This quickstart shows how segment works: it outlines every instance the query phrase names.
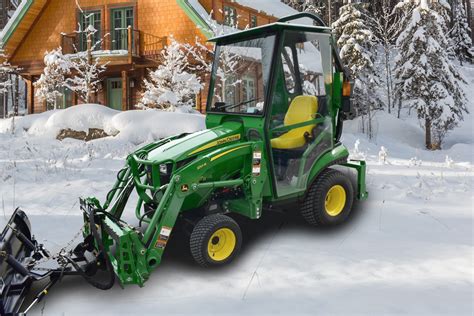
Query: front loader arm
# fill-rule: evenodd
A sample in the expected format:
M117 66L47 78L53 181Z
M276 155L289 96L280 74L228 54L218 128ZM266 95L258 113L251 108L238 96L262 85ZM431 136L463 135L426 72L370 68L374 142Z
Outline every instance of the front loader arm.
M223 206L223 211L233 211L251 218L257 218L261 216L263 188L267 178L267 171L263 156L263 142L243 142L219 148L196 159L187 165L178 169L175 162L169 161L156 162L143 159L145 155L139 157L140 152L132 155L127 159L128 167L121 171L113 190L115 199L109 196L104 206L111 207L108 211L102 208L104 215L100 217L99 222L107 254L118 278L122 284L137 284L142 286L152 271L159 265L166 246L179 215L183 210L183 204L188 197L194 194L202 195L204 203L216 189L233 189L241 187L244 194L242 198L226 201ZM121 221L122 212L133 187L140 197L135 210L140 221L149 224L143 232ZM241 164L233 166L238 172L229 178L209 179L205 177L218 165L227 166L233 159L243 157ZM173 172L169 183L163 184L152 179L158 176L159 166L164 163L171 163ZM89 199L89 203L96 208L101 207L97 200ZM146 210L145 204L154 208ZM145 209L144 215L141 210Z

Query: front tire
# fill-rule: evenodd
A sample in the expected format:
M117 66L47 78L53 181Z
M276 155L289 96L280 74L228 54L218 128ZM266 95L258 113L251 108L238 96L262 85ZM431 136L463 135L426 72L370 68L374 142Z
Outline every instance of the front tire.
M219 266L224 265L232 261L239 253L242 241L242 234L239 226L233 219L227 216L219 214L215 214L204 217L197 223L192 232L190 238L190 247L191 253L195 261L200 265L205 267L214 266Z
M339 224L345 221L351 212L354 198L354 192L351 180L345 174L333 169L326 169L316 180L311 186L303 203L301 213L304 219L310 224L316 226L327 226Z

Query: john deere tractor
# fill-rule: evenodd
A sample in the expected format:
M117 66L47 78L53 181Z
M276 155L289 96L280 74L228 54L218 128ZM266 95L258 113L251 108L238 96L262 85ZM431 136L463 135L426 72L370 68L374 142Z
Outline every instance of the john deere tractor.
M344 120L351 117L351 82L339 58L330 29L316 16L304 13L284 18L275 23L212 39L216 46L207 102L206 129L192 134L181 134L154 142L129 155L124 168L118 173L116 182L103 203L93 197L79 200L84 219L81 242L73 249L52 255L32 237L29 221L25 213L17 209L0 237L0 314L26 311L43 298L50 288L64 276L79 275L99 289L110 289L117 279L121 285L134 284L142 286L160 263L169 240L178 226L186 226L190 233L189 248L193 258L200 265L209 267L227 264L237 256L243 241L238 223L232 217L233 213L257 221L265 212L295 204L310 225L323 226L338 224L347 219L355 199L367 199L364 162L348 160L348 150L340 141ZM137 220L135 225L124 222L124 213L134 210ZM312 19L314 25L297 24L300 18ZM42 283L37 293L31 293L32 285ZM353 169L353 173L340 171L341 167ZM353 180L348 174L356 174ZM33 298L26 302L27 295Z

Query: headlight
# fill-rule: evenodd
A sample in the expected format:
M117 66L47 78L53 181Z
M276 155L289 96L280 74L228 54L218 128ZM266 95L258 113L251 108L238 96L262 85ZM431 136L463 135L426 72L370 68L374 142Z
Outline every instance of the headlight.
M168 166L166 164L162 164L159 166L160 174L164 175L168 175Z

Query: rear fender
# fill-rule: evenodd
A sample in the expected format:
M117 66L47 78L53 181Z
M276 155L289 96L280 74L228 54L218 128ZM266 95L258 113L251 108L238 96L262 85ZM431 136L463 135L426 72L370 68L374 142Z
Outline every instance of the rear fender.
M329 166L335 163L344 162L348 159L349 153L346 147L341 145L335 147L331 150L322 155L316 162L311 169L308 179L307 188L309 188L314 181L321 172Z

